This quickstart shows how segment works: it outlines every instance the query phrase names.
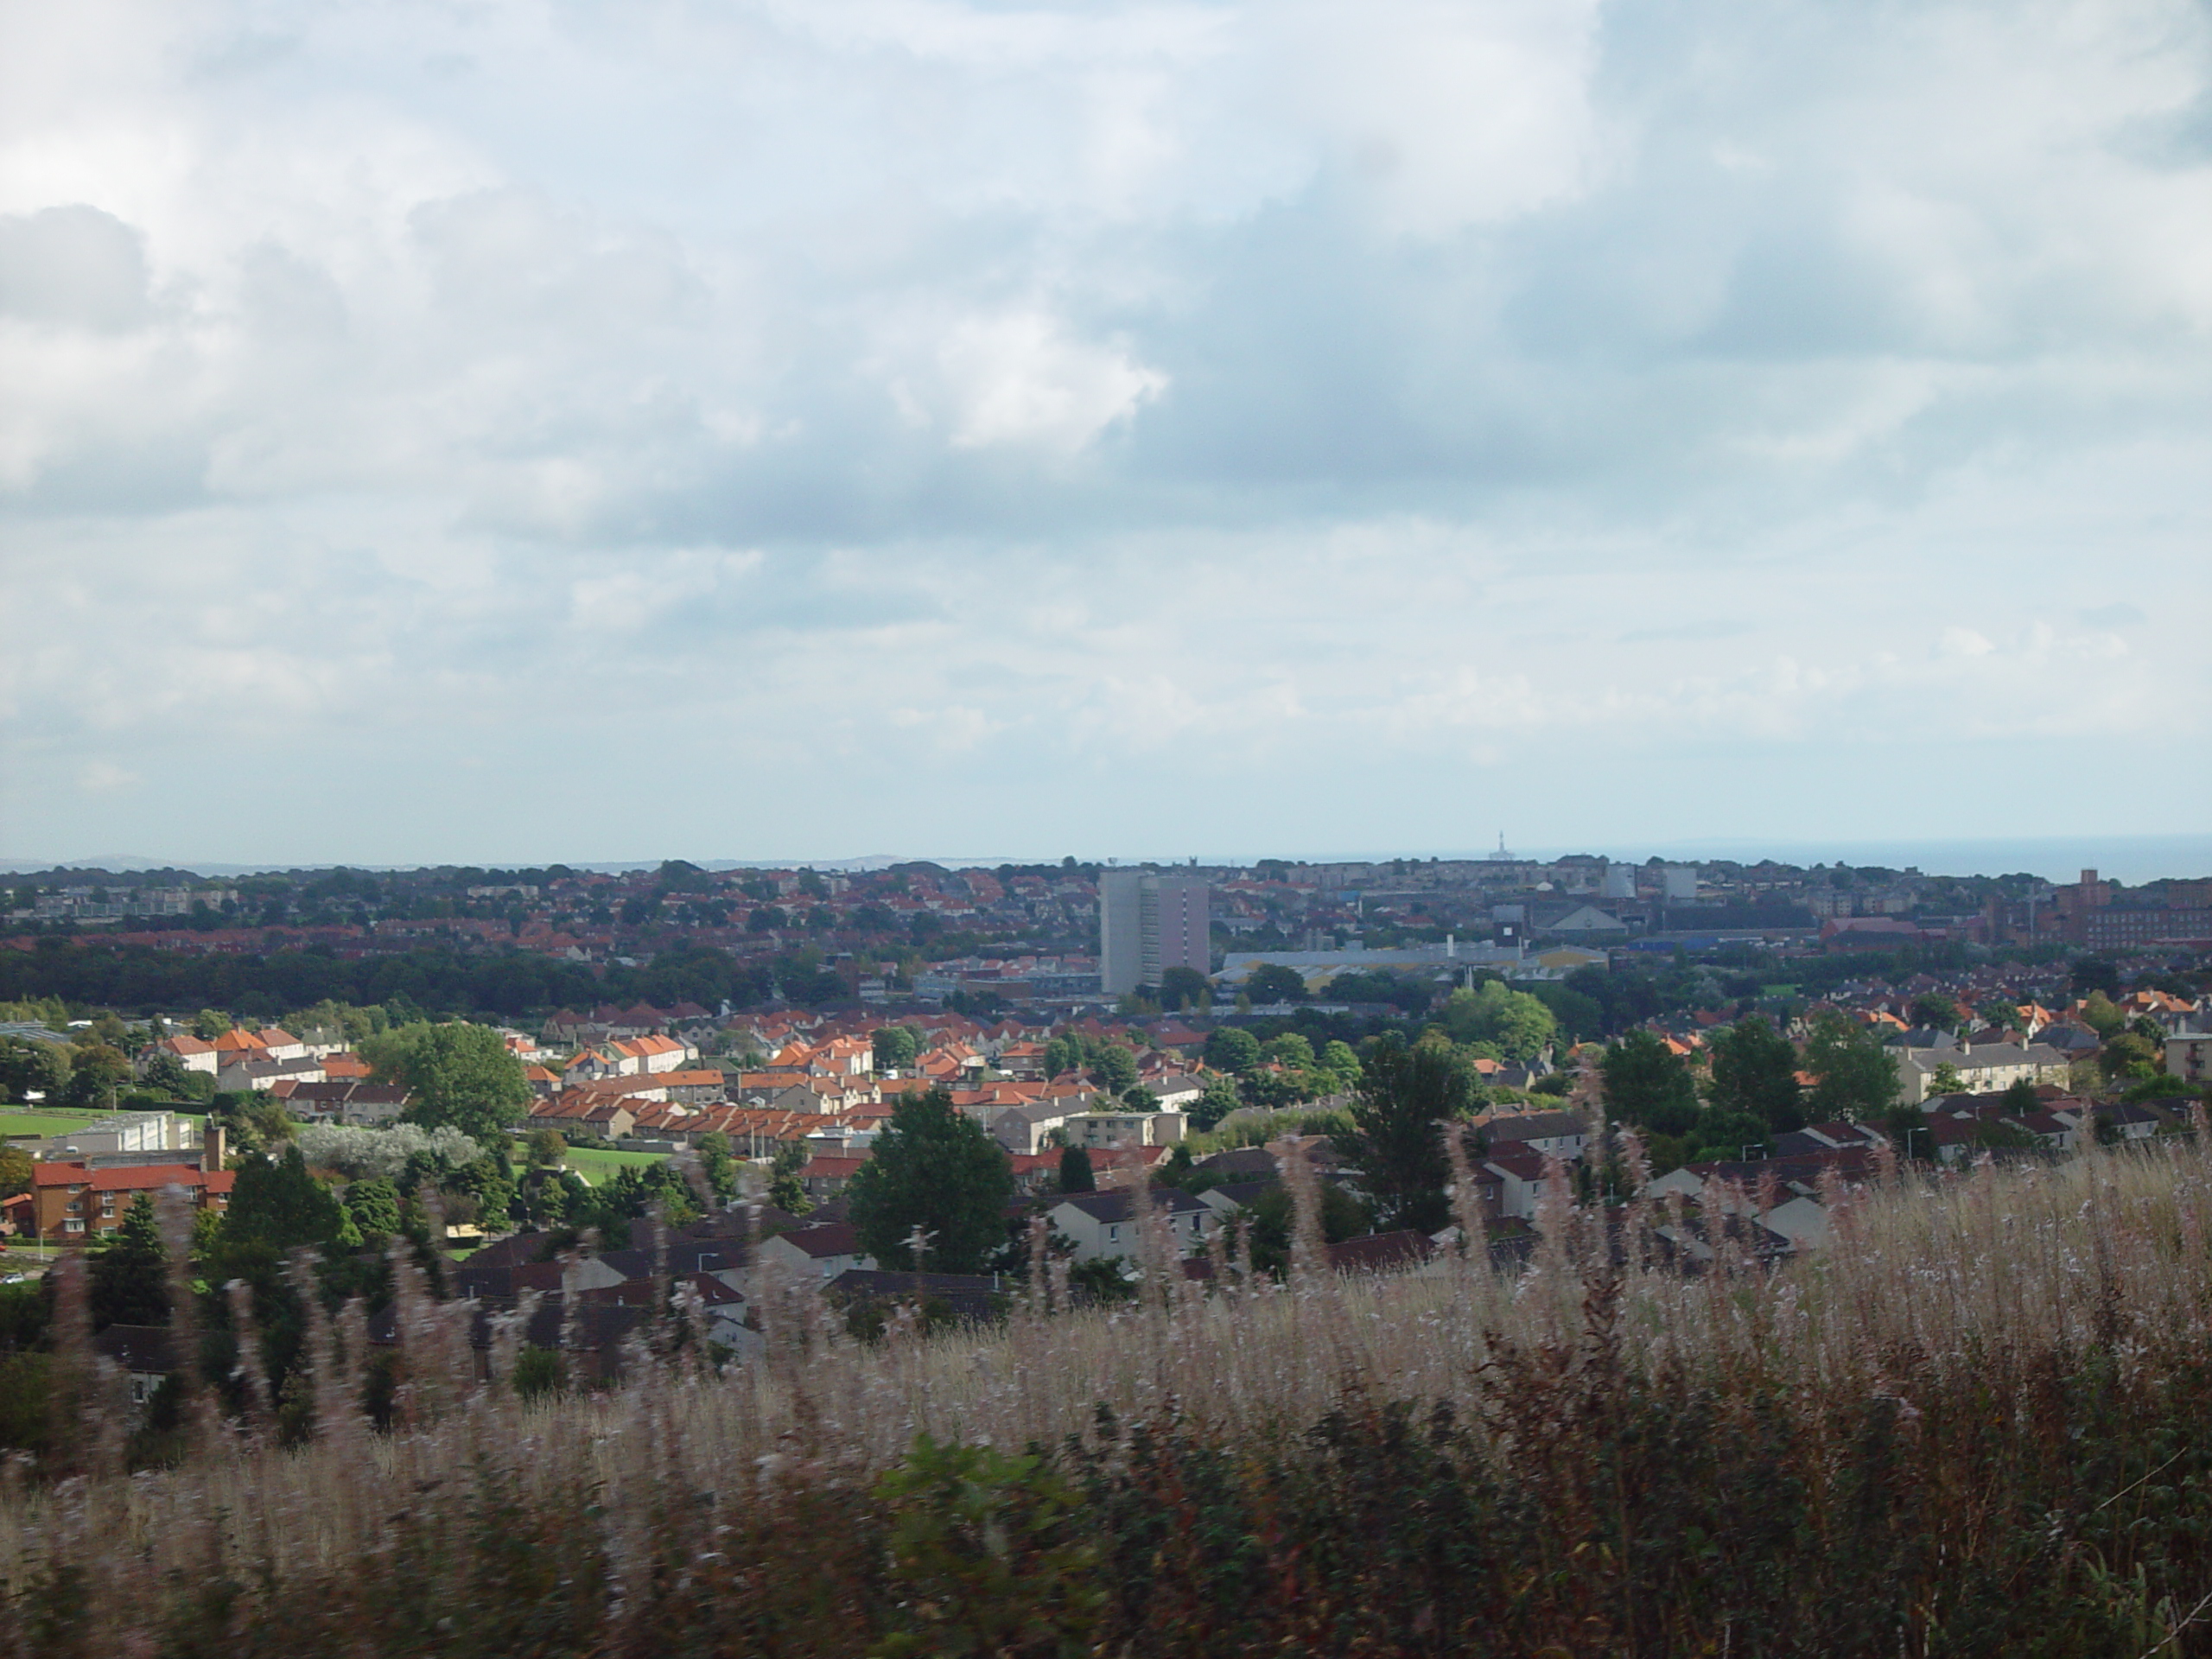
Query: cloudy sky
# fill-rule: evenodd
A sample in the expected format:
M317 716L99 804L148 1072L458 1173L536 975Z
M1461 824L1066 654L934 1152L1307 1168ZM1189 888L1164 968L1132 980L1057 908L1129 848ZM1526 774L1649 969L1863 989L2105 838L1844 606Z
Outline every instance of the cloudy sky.
M0 855L361 861L1421 850L1519 844L2201 832L2212 817L2212 12L2193 0L1817 4L1798 0L1184 0L1061 5L1006 0L375 0L0 1Z

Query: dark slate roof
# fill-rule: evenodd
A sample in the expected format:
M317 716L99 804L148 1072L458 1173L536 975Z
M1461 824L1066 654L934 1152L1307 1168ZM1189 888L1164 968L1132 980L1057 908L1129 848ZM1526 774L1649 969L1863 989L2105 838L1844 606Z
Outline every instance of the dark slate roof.
M1339 1271L1380 1271L1418 1265L1433 1253L1433 1246L1427 1236L1412 1230L1360 1236L1325 1246L1331 1268Z
M1265 1179L1219 1184L1211 1191L1239 1207L1248 1207L1267 1192L1281 1185L1278 1179Z
M1242 1147L1216 1154L1198 1161L1196 1166L1226 1175L1248 1175L1253 1178L1274 1178L1278 1173L1274 1156L1264 1147Z
M802 1226L778 1236L786 1243L798 1248L812 1258L865 1254L855 1226L849 1223L830 1223L811 1226Z
M904 1301L918 1298L944 1300L963 1319L989 1319L999 1313L996 1299L1020 1288L1017 1283L997 1283L992 1276L924 1272L848 1269L829 1281L825 1293L851 1301Z
M541 1300L524 1329L523 1339L531 1345L549 1349L567 1346L579 1351L612 1350L649 1317L646 1308L579 1299L573 1322L569 1322L563 1298L556 1294ZM388 1309L370 1321L369 1336L372 1346L397 1345L397 1310ZM482 1350L491 1345L492 1306L480 1302L472 1324L470 1340L473 1346ZM564 1331L574 1341L563 1344Z
M1072 1205L1096 1221L1109 1223L1126 1222L1134 1219L1135 1209L1129 1189L1114 1189L1103 1192L1064 1195L1051 1206ZM1152 1189L1158 1207L1170 1215L1184 1214L1208 1208L1200 1198L1168 1186Z
M1550 1111L1495 1116L1482 1127L1494 1147L1501 1141L1532 1140L1571 1135L1588 1135L1589 1125L1584 1119L1571 1112Z
M110 1325L92 1337L92 1352L111 1361L125 1370L132 1373L167 1375L175 1369L169 1332L166 1326L151 1327L118 1324Z

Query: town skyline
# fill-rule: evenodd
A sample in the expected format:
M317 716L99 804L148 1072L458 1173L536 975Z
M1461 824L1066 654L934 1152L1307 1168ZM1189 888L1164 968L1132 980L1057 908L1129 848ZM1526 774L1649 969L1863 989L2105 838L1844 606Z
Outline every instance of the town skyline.
M1831 864L1925 871L1928 874L1972 877L2025 873L2056 883L2091 867L2127 883L2212 875L2212 834L2018 837L2005 840L1835 842L1805 845L1714 837L1687 842L1615 845L1595 840L1506 849L1518 858L1549 861L1584 855L1630 861L1754 864L1765 861L1806 870ZM73 870L132 874L172 869L212 877L347 868L395 873L469 868L507 869L555 867L614 874L650 871L672 857L710 871L772 870L874 871L904 863L935 864L952 870L1056 862L1065 856L1107 865L1243 868L1279 857L1311 864L1413 861L1478 861L1496 859L1498 848L1339 849L1309 851L1278 847L1268 852L1156 854L1043 851L988 854L878 853L842 856L696 857L668 851L651 856L373 861L338 859L238 861L110 853L60 859L0 857L0 875Z

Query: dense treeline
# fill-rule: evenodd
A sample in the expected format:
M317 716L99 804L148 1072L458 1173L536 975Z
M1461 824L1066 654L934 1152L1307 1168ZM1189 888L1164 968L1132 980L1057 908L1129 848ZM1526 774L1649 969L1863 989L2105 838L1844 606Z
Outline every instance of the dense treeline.
M641 966L577 963L519 950L472 954L430 944L398 955L345 960L321 944L245 955L208 955L44 938L32 950L0 953L0 1002L58 998L77 1008L112 1008L129 1014L212 1007L265 1020L322 1001L413 1006L434 1015L481 1014L512 1019L607 1001L754 1007L776 996L818 1007L849 1000L856 988L810 946L771 957L740 958L711 945L685 945L663 951ZM1704 961L1655 954L1651 963L1578 970L1565 980L1526 988L1553 1015L1559 1036L1571 1041L1603 1040L1656 1017L1692 1007L1735 1006L1781 1014L1847 982L1956 970L1967 963L1962 946L1931 947L1778 962L1755 955ZM1423 981L1368 973L1341 976L1330 1000L1396 1005L1397 1014L1332 1014L1300 1008L1287 1020L1254 1023L1263 1036L1294 1030L1319 1047L1334 1039L1357 1044L1426 1012L1437 988ZM963 940L969 950L988 949L985 940ZM969 1010L988 1017L995 1006Z
M71 1004L135 1013L211 1007L263 1019L327 1000L356 1005L410 1003L435 1014L492 1013L509 1017L604 1001L750 1006L779 993L795 1001L819 1004L848 994L843 980L805 950L772 959L741 961L711 946L667 950L639 967L586 965L523 951L467 956L446 948L423 948L400 955L349 960L315 946L242 956L188 954L137 946L74 946L43 940L35 950L0 954L0 1001L58 997Z

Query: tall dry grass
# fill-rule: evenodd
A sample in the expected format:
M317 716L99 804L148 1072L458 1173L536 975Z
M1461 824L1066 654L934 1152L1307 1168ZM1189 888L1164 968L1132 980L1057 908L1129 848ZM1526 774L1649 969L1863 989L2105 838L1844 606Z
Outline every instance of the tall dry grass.
M875 1478L906 1457L919 1437L1014 1449L1061 1447L1094 1475L1133 1456L1128 1424L1281 1466L1311 1455L1316 1424L1448 1421L1457 1478L1548 1506L1570 1549L1577 1529L1612 1539L1637 1502L1590 1484L1624 1433L1616 1402L1694 1402L1716 1435L1741 1436L1745 1459L1786 1443L1790 1479L1809 1488L1807 1515L1851 1503L1853 1438L1870 1407L1909 1435L1931 1413L1956 1415L1962 1390L2028 1461L2067 1455L2039 1441L2038 1389L2079 1390L2083 1377L2148 1411L2212 1375L2212 1162L2190 1141L1830 1197L1835 1243L1770 1273L1724 1238L1712 1270L1687 1275L1664 1264L1656 1234L1665 1207L1635 1203L1611 1219L1567 1203L1564 1181L1547 1196L1529 1269L1495 1273L1478 1249L1414 1274L1339 1279L1317 1265L1310 1181L1291 1168L1308 1218L1287 1283L1241 1273L1224 1248L1211 1287L1188 1281L1160 1228L1141 1224L1145 1293L1113 1310L1069 1309L1062 1275L1042 1274L1003 1326L930 1337L895 1320L887 1336L862 1344L804 1284L759 1287L766 1350L756 1362L717 1374L670 1326L639 1344L620 1387L537 1401L477 1381L467 1343L467 1308L434 1301L402 1264L398 1382L389 1433L362 1413L366 1350L358 1311L313 1329L315 1438L281 1448L271 1431L266 1392L249 1377L244 1419L220 1422L196 1385L185 1416L193 1448L181 1467L134 1475L122 1471L115 1379L73 1351L58 1373L73 1378L64 1430L48 1469L13 1465L0 1492L0 1625L8 1646L40 1654L193 1651L178 1630L244 1633L296 1627L294 1652L343 1637L361 1652L433 1650L460 1613L488 1597L598 1633L575 1650L617 1650L637 1610L748 1569L731 1552L796 1550L776 1571L820 1576L819 1645L780 1625L749 1634L763 1651L852 1651L868 1598L853 1521ZM381 1586L376 1594L423 1611L429 1650L404 1622L372 1638L361 1606L310 1639L334 1586ZM1968 1529L1995 1515L2001 1496L1981 1491L1976 1461L2011 1452L1962 1452L1942 1477L1960 1488L1946 1515ZM2143 1629L2190 1651L2186 1611L2144 1587ZM570 1651L550 1637L482 1637L481 1650ZM81 1285L63 1288L63 1326L81 1338ZM495 1370L512 1371L512 1329L494 1334ZM1677 1651L1672 1647L1568 1647L1566 1651Z

